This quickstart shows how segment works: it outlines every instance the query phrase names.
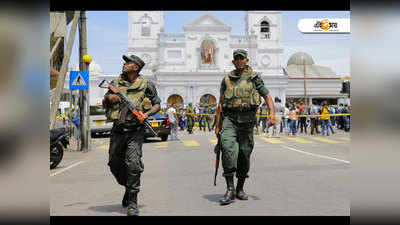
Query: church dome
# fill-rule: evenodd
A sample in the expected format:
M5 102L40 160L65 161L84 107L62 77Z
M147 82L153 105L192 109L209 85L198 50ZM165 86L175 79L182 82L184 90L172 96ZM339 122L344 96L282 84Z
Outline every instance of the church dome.
M302 52L298 52L294 54L293 54L288 61L287 66L292 65L313 65L314 63L313 59L312 58L309 54Z
M89 73L91 76L94 75L100 75L104 73L101 67L98 63L93 60L89 65ZM79 65L77 65L74 67L74 71L78 71L79 69Z

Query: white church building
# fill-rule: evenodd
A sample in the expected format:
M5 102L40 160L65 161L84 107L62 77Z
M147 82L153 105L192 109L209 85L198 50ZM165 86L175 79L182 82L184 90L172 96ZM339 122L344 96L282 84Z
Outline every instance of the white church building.
M185 105L191 102L196 106L201 102L212 104L218 102L220 85L224 76L234 69L232 62L233 51L240 48L248 51L249 64L255 71L260 73L272 97L279 97L284 104L288 93L297 96L297 92L289 91L288 87L301 88L296 85L290 85L290 81L302 84L298 79L290 79L290 74L283 68L287 66L283 59L284 48L281 43L282 25L282 14L278 11L245 11L245 31L243 35L231 35L231 26L216 18L212 13L206 12L193 21L183 26L183 33L164 33L164 11L129 11L128 16L128 47L127 52L121 54L129 55L133 54L142 58L146 65L140 73L155 82L159 96L162 101L162 108L166 108L168 103L174 102ZM93 61L89 66L90 80L90 105L100 104L106 90L96 87L102 79L111 80L117 78L120 74L108 75L103 74L100 65ZM318 93L312 92L313 84L307 88L314 94L307 97L318 97L319 93L324 97L333 98L339 98L343 96L340 92L341 86L340 77L333 73L328 78L329 82L324 82L325 77L317 83L329 88L329 95L323 94L324 90L317 86Z

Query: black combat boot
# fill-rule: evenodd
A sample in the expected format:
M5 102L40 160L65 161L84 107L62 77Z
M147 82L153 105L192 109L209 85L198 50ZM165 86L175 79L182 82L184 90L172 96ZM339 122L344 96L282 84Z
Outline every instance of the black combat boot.
M127 212L127 216L137 216L139 215L139 211L137 203L137 192L128 192L128 201L129 203Z
M243 191L243 187L245 182L245 178L238 178L236 192L236 198L240 199L241 200L248 200L248 195Z
M123 197L122 204L122 205L124 208L128 206L128 190L129 189L125 188L125 193Z
M226 205L231 203L234 202L235 196L235 192L234 181L233 176L225 176L226 181L227 185L227 190L225 194L220 200L220 205Z

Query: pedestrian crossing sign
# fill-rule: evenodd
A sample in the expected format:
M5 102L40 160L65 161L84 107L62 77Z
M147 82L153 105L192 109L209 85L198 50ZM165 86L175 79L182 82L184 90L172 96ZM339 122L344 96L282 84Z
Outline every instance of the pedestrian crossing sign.
M70 71L70 89L73 90L88 90L89 86L89 72L87 71Z

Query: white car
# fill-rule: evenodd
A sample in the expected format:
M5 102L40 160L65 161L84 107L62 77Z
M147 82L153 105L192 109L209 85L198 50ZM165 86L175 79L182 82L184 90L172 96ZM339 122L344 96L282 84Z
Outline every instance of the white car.
M105 109L101 106L103 105L93 105L91 106L90 107L90 125L91 135L94 136L98 134L102 134L109 133L111 130L113 123L111 122L106 123Z

